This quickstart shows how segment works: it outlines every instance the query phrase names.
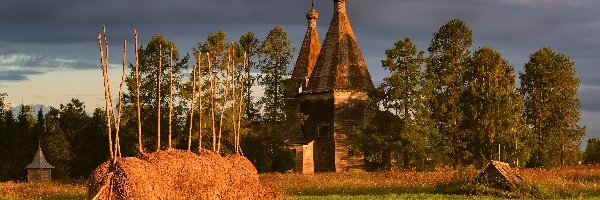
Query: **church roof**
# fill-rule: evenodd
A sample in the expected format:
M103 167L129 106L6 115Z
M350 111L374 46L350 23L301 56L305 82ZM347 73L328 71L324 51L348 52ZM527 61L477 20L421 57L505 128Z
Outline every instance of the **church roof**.
M314 8L314 0L313 5L311 10L307 13L306 17L308 20L308 26L306 34L292 74L292 78L304 79L309 77L311 74L318 56L321 49L320 41L316 27L316 21L318 18L318 12Z
M40 147L38 147L38 149L31 164L27 165L26 168L27 169L51 169L55 167L51 165L46 161L46 160L42 152Z
M335 90L355 90L364 91L374 88L370 75L349 21L346 11L346 0L333 0L335 4L335 9L331 23L321 50L310 78L306 92L323 92Z

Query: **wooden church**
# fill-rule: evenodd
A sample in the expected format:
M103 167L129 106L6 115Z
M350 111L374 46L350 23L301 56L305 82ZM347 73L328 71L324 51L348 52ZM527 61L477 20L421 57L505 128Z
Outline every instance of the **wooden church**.
M369 72L350 24L346 9L346 0L333 0L335 5L332 19L323 44L321 46L316 26L318 15L314 5L307 15L308 27L292 76L297 81L299 90L296 96L300 103L300 110L308 117L301 128L301 138L294 145L306 150L297 153L297 166L305 173L328 171L335 171L364 170L364 158L348 148L348 137L355 127L363 127L367 120L366 113L369 102L367 92L374 88ZM307 149L313 155L306 155ZM314 163L311 170L309 163Z

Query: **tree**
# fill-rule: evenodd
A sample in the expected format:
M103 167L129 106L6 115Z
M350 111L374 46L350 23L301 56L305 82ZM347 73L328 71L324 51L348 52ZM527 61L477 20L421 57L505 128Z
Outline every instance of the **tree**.
M45 117L47 133L42 139L42 150L44 153L46 160L50 163L55 167L52 172L52 177L55 179L65 179L69 177L71 168L71 163L73 156L73 152L71 146L68 141L63 131L60 123L61 111L53 107L51 107L49 111Z
M10 110L7 109L7 105L5 102L6 93L0 93L0 163L8 163L10 154L9 153L9 147L10 141L9 141L7 121L6 122L5 117L6 113L10 113ZM7 166L3 164L4 165L0 165L0 181L10 180L10 176L7 169ZM12 113L11 116L12 119Z
M535 146L533 154L528 166L533 167L545 167L561 165L577 162L577 155L579 152L579 145L585 132L585 128L578 124L580 119L580 101L577 97L577 93L579 85L579 79L575 74L574 62L569 59L565 54L553 52L550 48L544 47L531 55L529 60L524 67L524 73L520 73L521 86L520 91L524 98L524 103L525 107L524 114L526 120L526 124L532 129L535 139L535 143L531 144Z
M188 67L189 55L181 56L174 42L158 34L152 37L147 43L146 47L141 46L138 50L139 54L139 70L140 94L142 131L143 145L145 149L157 149L157 136L158 126L157 122L159 106L161 110L166 112L161 112L161 124L161 142L166 144L168 140L168 126L169 94L169 70L173 71L174 101L179 104L174 105L173 124L175 125L173 129L173 134L176 139L178 135L185 133L183 125L186 114L186 98L183 98L180 90L183 86L183 74ZM135 65L130 63L130 73L125 80L127 88L129 92L124 94L122 124L121 133L130 134L137 133L136 98L136 88ZM138 151L135 142L128 145L121 145L126 156ZM159 61L161 61L161 82L160 106L158 104L157 79L158 77ZM171 54L170 49L173 48L173 68L170 68L169 58ZM124 137L137 138L137 134L134 136L125 135ZM176 141L174 143L188 143L185 141ZM165 147L163 143L161 147Z
M263 41L258 49L259 57L259 62L256 68L260 69L260 74L258 78L258 84L263 87L265 92L259 101L263 109L263 114L261 123L256 127L252 135L246 135L242 143L248 151L243 152L256 166L258 170L263 172L274 171L285 171L291 168L293 163L289 151L286 151L283 142L283 137L284 133L295 129L296 121L299 112L293 110L295 107L288 96L286 96L288 89L286 79L289 74L287 70L292 61L293 57L294 48L285 31L281 27L275 26L269 33Z
M240 48L240 52L247 52L248 69L252 69L257 66L256 63L257 63L256 59L257 59L260 42L255 36L253 32L248 32L241 36L238 42ZM247 78L246 86L244 92L245 115L248 120L252 121L256 121L259 116L259 109L255 106L252 94L251 86L253 86L255 81L256 81L257 77L251 75L251 70L247 70L246 78Z
M35 122L32 114L32 110L31 106L21 104L19 113L17 115L17 122L15 131L12 138L13 151L12 153L14 157L13 162L14 160L12 172L14 178L21 179L26 179L26 172L22 166L25 166L30 163L35 153L37 142L33 141L32 128Z
M429 93L424 77L422 69L425 63L424 52L418 50L409 38L395 42L394 47L385 51L387 58L381 61L383 67L391 72L390 76L385 78L382 84L374 91L370 93L370 97L380 104L386 112L377 112L372 120L374 123L366 129L360 132L355 141L363 152L367 155L367 159L372 162L390 161L381 165L394 170L399 162L403 168L408 169L413 167L426 168L423 162L428 155L428 142L431 138L433 131L427 104ZM378 147L387 147L378 151ZM372 152L374 150L379 153Z
M583 163L586 164L600 164L600 138L590 138L587 143L587 146L584 153L583 159Z
M431 117L435 122L435 126L441 137L434 145L447 156L447 163L451 163L455 168L458 164L467 163L473 156L468 150L464 131L460 129L460 125L463 118L459 99L464 89L464 85L461 78L470 55L469 49L472 44L472 32L465 22L455 19L446 23L435 33L428 50L430 55L426 70L426 82L432 86L432 93L429 102L429 106L431 110Z
M96 167L109 159L109 148L106 142L108 133L107 131L105 111L100 108L96 108L86 124L83 126L85 131L80 134L79 141L81 145L78 149L73 158L72 164L71 177L76 178L87 178Z
M515 90L515 82L514 69L502 57L500 53L488 47L484 47L476 51L469 60L463 78L465 88L461 101L464 117L462 127L467 133L468 150L473 154L474 162L480 166L488 163L490 159L498 159L518 166L520 162L525 163L530 153L529 143L530 135L522 117L523 107L522 96ZM498 146L502 148L498 153Z
M295 49L292 45L291 41L288 39L287 34L280 26L275 26L269 33L262 43L259 49L260 57L260 61L258 67L261 72L258 83L264 87L264 95L261 97L260 102L264 107L264 120L271 122L280 122L284 120L284 115L283 108L285 104L284 100L284 79L290 74L286 71L293 58L293 53Z
M46 132L45 119L44 113L42 108L41 106L37 113L35 123L32 130L33 138L33 142L39 141L41 138L45 133Z

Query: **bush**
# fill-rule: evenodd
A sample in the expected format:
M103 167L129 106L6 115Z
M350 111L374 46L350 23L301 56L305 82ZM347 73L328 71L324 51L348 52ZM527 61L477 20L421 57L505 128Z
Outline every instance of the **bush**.
M583 160L584 164L600 164L600 138L590 138L587 145L586 149L584 153Z

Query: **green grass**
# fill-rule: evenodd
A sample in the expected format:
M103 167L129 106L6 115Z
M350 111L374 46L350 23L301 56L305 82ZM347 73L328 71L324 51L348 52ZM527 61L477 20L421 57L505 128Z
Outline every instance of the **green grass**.
M493 197L481 196L476 196L454 195L450 195L428 194L423 193L421 194L399 194L377 195L338 195L316 196L293 196L289 199L300 200L335 200L358 199L363 199L367 200L371 199L375 200L410 199L433 199L437 200L440 199L451 199L449 200L456 199L494 199Z

